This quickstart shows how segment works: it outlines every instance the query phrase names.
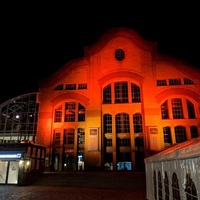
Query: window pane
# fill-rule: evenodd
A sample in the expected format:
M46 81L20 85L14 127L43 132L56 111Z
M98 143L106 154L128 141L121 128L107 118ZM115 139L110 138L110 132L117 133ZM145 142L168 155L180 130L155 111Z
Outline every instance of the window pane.
M111 103L111 85L109 85L107 86L103 89L103 103Z
M170 127L163 127L164 140L164 144L165 143L171 144L172 143L171 138L171 131Z
M62 105L60 106L55 109L55 113L54 122L61 122L62 120Z
M172 108L173 118L176 119L182 119L183 118L183 114L182 101L180 98L176 98L172 99Z
M116 117L116 132L119 133L130 133L129 118L128 114L117 114Z
M140 93L140 87L134 84L131 84L132 98L132 102L141 102Z
M187 108L188 114L188 118L193 119L191 118L195 118L195 112L193 103L188 100L187 101Z
M112 133L112 115L108 114L105 114L104 117L104 133Z
M133 117L134 133L139 133L143 132L142 127L142 115L140 114L134 114Z
M176 143L180 143L186 141L186 134L185 127L181 126L177 126L176 128L175 126L175 131Z
M168 101L165 101L161 106L161 113L162 119L169 119L168 106Z
M115 103L127 103L128 101L128 86L127 82L118 82L116 83L115 84Z
M198 136L198 128L195 126L191 126L190 129L191 134L191 138L199 137Z

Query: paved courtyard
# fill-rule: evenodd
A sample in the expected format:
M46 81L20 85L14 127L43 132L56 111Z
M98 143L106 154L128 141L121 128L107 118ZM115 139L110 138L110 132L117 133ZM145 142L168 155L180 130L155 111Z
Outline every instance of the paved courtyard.
M45 173L33 184L28 186L6 185L0 185L0 200L40 200L51 200L55 199L70 200L130 200L146 200L146 190L145 175L144 173L124 172L72 172L70 173Z

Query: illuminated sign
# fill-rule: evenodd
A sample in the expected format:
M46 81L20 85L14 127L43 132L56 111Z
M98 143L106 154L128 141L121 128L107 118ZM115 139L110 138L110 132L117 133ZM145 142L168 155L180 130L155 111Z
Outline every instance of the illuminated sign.
M21 158L22 154L21 156L21 153L18 153L14 154L0 154L0 159L3 158Z

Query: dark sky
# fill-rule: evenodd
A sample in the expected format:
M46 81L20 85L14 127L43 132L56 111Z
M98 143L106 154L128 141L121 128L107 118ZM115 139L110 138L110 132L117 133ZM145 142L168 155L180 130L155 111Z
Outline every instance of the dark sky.
M94 44L104 32L112 28L121 26L131 28L140 34L145 40L158 42L158 53L168 54L183 60L200 69L199 49L200 43L200 32L199 28L200 16L199 8L198 4L190 1L181 2L180 4L171 3L163 1L160 4L155 1L138 1L141 3L136 4L137 1L112 1L104 1L96 1L92 4L85 1L73 1L73 4L66 1L62 3L54 3L57 1L48 1L52 3L31 3L31 1L18 2L5 4L1 7L1 32L0 36L1 40L1 55L0 102L1 103L21 94L38 91L38 86L37 81L48 78L66 63L76 58L83 56L83 47Z

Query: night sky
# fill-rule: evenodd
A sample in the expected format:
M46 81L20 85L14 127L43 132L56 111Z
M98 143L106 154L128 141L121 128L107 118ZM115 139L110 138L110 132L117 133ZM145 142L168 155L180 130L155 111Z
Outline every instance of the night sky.
M107 0L106 2L100 1L96 1L92 4L85 1L74 1L71 3L64 1L61 3L54 3L57 1L50 1L46 3L31 3L31 1L8 3L1 6L1 58L0 103L1 103L22 94L38 91L38 80L42 80L51 76L66 63L72 60L83 56L83 51L84 47L94 44L105 31L115 27L127 27L137 31L146 41L153 41L158 43L158 52L162 54L167 54L182 60L191 65L200 69L199 49L200 45L200 16L198 1L185 1L185 3L178 4L166 2L158 3L155 1L140 1L140 4L136 4L137 1L111 1Z

